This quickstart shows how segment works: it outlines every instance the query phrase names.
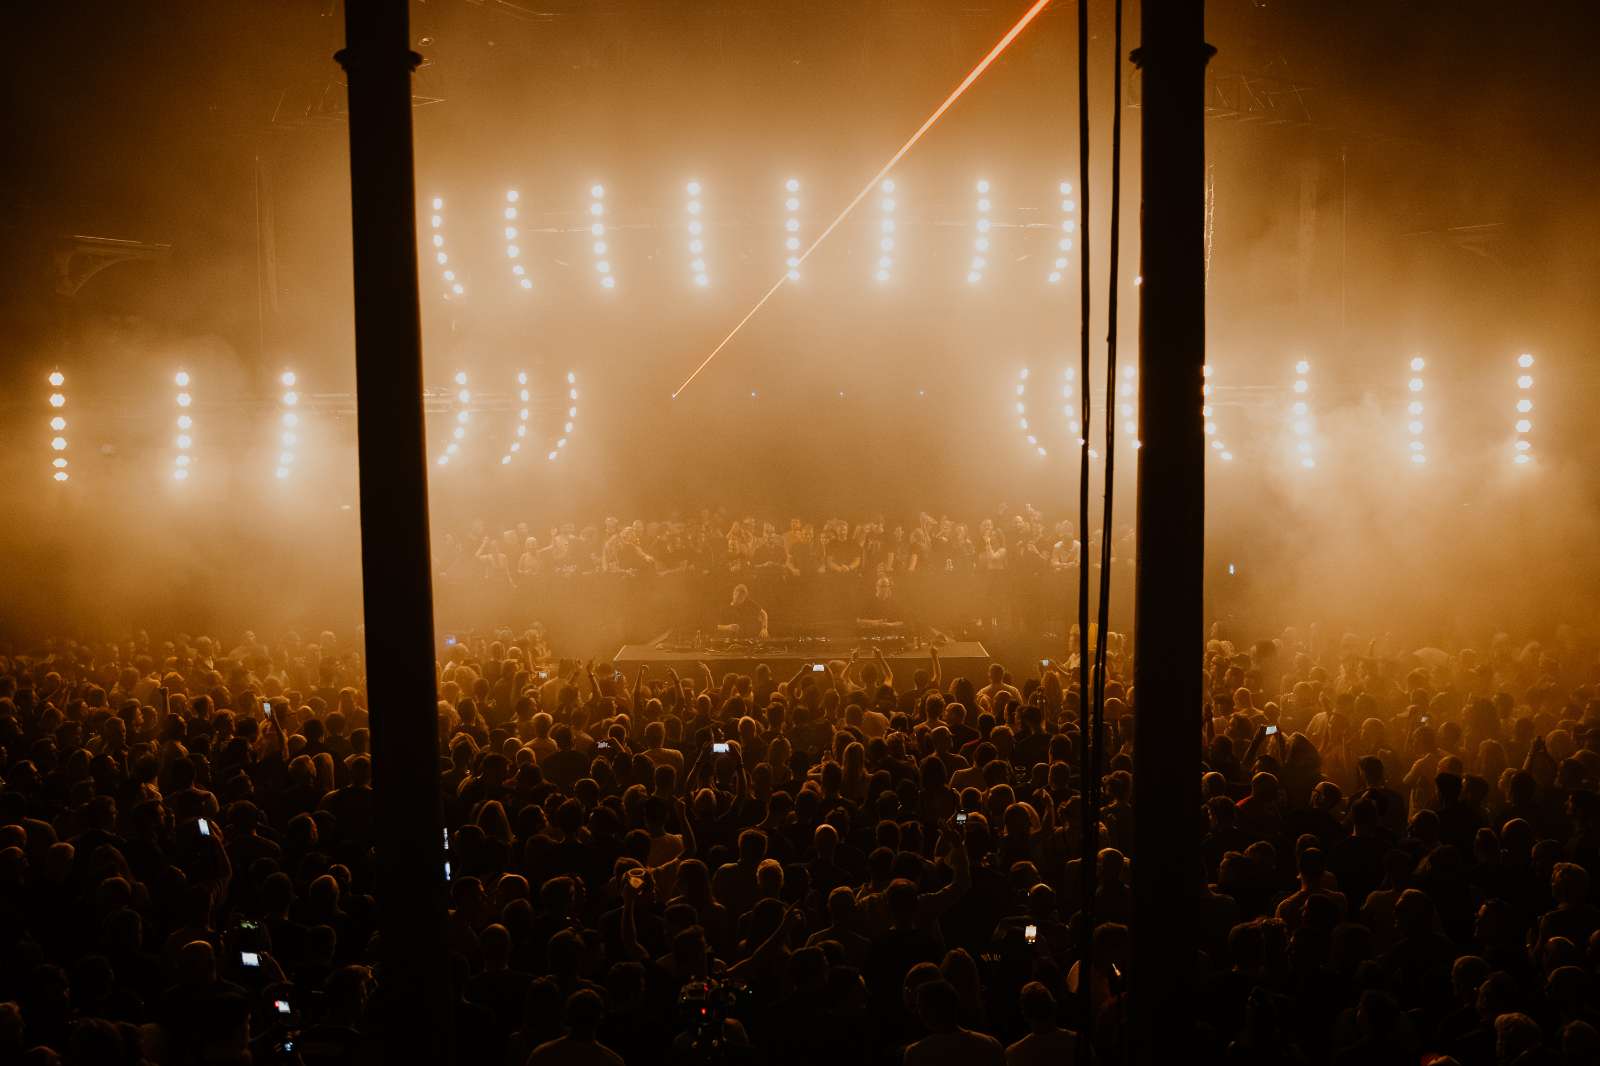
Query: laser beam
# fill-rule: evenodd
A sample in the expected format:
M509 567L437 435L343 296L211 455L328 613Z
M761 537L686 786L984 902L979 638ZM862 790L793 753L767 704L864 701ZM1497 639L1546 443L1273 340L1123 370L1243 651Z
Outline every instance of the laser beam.
M671 398L677 398L720 353L761 309L790 279L790 271L798 269L815 249L820 246L924 135L1009 46L1048 4L1051 0L1036 0L910 137L864 185L854 197L818 235L798 258L798 262L789 267L674 391Z

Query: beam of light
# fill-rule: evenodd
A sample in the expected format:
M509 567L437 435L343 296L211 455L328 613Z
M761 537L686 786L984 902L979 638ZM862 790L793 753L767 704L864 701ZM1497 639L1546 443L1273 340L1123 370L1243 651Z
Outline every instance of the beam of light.
M1415 466L1426 465L1425 442L1423 438L1425 427L1422 419L1424 408L1421 397L1425 385L1423 374L1426 364L1422 357L1418 356L1411 359L1408 365L1410 373L1407 385L1409 399L1407 406L1407 422L1409 461Z
M603 185L597 182L590 187L590 202L589 211L591 219L589 230L592 241L592 248L595 269L601 286L606 289L615 289L616 279L612 271L604 217L606 212L604 201L606 191Z
M521 261L521 249L519 243L519 230L516 224L519 211L517 204L521 198L517 189L510 189L505 193L506 207L504 213L505 224L503 232L506 256L511 262L510 270L516 283L522 291L530 291L533 287L533 282L527 275L526 267Z
M1533 409L1531 394L1534 384L1534 378L1530 371L1535 361L1531 354L1523 353L1517 359L1518 375L1516 381L1517 393L1514 448L1513 462L1517 465L1530 465L1533 460L1532 444L1530 438L1533 426L1530 416Z
M68 442L64 434L67 428L67 420L61 412L66 404L65 375L58 369L51 372L47 379L50 386L49 403L52 413L49 423L51 438L53 480L59 483L69 481L68 467L70 462L62 453L67 450Z
M1068 267L1069 261L1068 257L1073 248L1073 236L1076 231L1076 203L1072 198L1072 184L1064 181L1059 184L1061 218L1059 235L1056 241L1056 255L1053 260L1052 267L1047 276L1047 282L1051 284L1059 283Z
M865 184L799 257L802 264L887 175L923 136L1011 44L1048 4L1050 0L1035 1L911 136ZM703 371L790 278L785 271L671 395L675 399Z
M193 419L189 412L192 406L192 395L189 390L192 376L184 369L175 373L174 382L179 390L175 396L175 403L178 409L176 420L177 433L175 443L177 451L174 460L173 479L181 482L189 479L192 460L192 435Z
M465 295L465 290L445 248L445 237L443 232L445 200L439 196L431 199L431 213L429 221L431 233L430 241L433 258L439 268L444 291L443 295L446 300ZM517 209L514 205L516 195L514 190L507 194L510 202L505 210L505 217L509 226L517 218Z
M279 452L275 475L278 480L288 480L296 457L299 419L297 409L300 398L296 388L298 376L291 370L285 370L280 376L280 382L283 388L280 398L281 413L280 418Z

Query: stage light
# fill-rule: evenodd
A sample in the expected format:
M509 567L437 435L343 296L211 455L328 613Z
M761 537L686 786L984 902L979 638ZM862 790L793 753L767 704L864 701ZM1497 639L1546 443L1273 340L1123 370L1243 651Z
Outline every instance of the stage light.
M1024 435L1028 444L1033 448L1038 456L1043 457L1047 455L1047 450L1040 442L1027 417L1026 398L1027 382L1030 376L1030 369L1024 366L1018 373L1018 382L1015 388L1015 411L1018 417L1019 428Z
M192 378L186 370L180 370L175 374L174 383L179 389L175 396L175 402L178 409L176 424L179 432L175 439L176 453L174 459L173 479L179 481L185 481L189 478L192 461L193 439L192 432L194 421L189 411L192 406L192 394L188 391Z
M284 390L280 396L279 456L274 475L279 480L288 480L296 457L298 417L295 410L299 402L299 394L293 389L297 382L297 376L293 370L286 370L279 377Z
M1132 365L1125 365L1122 369L1122 380L1118 386L1118 412L1122 419L1123 432L1132 448L1136 451L1142 446L1138 434L1137 411L1137 368Z
M53 435L51 440L52 460L52 479L61 484L71 479L68 471L69 461L62 453L68 449L68 442L64 434L68 425L65 415L54 413L49 420L49 427ZM48 395L48 404L53 413L61 411L66 406L65 377L61 371L53 370L46 379L52 391Z
M1209 439L1210 448L1220 461L1229 462L1233 461L1233 453L1219 436L1217 423L1214 419L1214 407L1211 401L1213 389L1210 379L1212 375L1212 369L1208 364L1202 367L1203 374L1202 397L1202 414L1204 421L1204 433Z
M882 235L878 243L880 254L877 260L875 274L876 280L882 283L890 280L894 263L893 252L895 248L895 222L894 213L898 204L893 196L896 186L892 179L884 179L878 188L884 194L880 199L880 222L879 231Z
M988 195L991 183L981 178L976 184L976 189L979 195L976 205L977 216L976 221L977 236L975 240L974 255L969 265L967 280L969 284L976 284L982 280L987 264L987 253L991 247L988 236L991 226L989 215L992 205Z
M1069 255L1073 248L1073 234L1076 228L1076 202L1071 198L1072 190L1071 182L1059 182L1058 190L1062 198L1060 202L1060 235L1056 238L1055 251L1047 277L1048 284L1058 284L1062 279L1069 266Z
M710 281L706 263L703 257L704 245L703 239L704 225L701 216L704 207L701 201L702 185L697 181L689 181L686 186L687 195L686 210L689 216L687 227L689 235L688 248L690 255L690 270L695 286L703 288L708 287Z
M604 201L606 189L600 182L592 184L589 191L591 199L589 210L592 221L589 227L594 268L601 287L608 290L616 288L616 278L612 270L612 264L608 257L609 249L606 226L603 220L606 212Z
M468 387L469 379L467 373L463 370L453 374L453 382L458 387L454 396L454 416L450 442L436 461L439 466L448 465L451 459L459 454L471 419L471 405L472 395Z
M1534 366L1534 357L1529 353L1522 353L1517 360L1517 366L1521 371L1516 380L1518 395L1515 407L1517 416L1514 422L1513 461L1516 465L1529 465L1533 460L1533 450L1530 438L1533 427L1531 418L1526 416L1534 409L1530 393L1535 383L1532 374L1527 372Z
M465 287L458 279L456 271L450 268L450 258L446 248L446 240L444 232L444 198L434 197L431 202L433 212L430 218L431 237L430 243L434 250L434 262L441 268L442 294L445 300L465 295ZM517 218L517 207L507 205L504 214L509 223ZM515 189L507 193L507 200L516 200ZM508 241L515 233L514 229L507 227Z
M1407 448L1409 461L1415 466L1421 466L1427 463L1426 447L1424 438L1425 424L1422 419L1425 408L1420 396L1425 387L1423 373L1426 368L1426 361L1420 356L1415 356L1408 363L1410 374L1407 383L1408 400L1406 410L1407 415L1406 428L1408 436Z
M784 184L787 195L784 202L785 215L784 224L785 236L784 240L785 260L788 281L798 281L800 277L800 221L798 215L800 204L798 196L800 185L798 179L790 177Z
M527 436L531 413L528 405L531 397L528 387L528 376L526 371L519 371L516 376L518 407L513 437L500 461L501 465L509 465L515 455L519 453Z
M1310 469L1316 467L1315 450L1313 440L1314 423L1308 404L1310 363L1306 360L1298 360L1294 367L1296 377L1292 389L1298 398L1291 404L1291 427L1295 440L1295 455L1301 468Z

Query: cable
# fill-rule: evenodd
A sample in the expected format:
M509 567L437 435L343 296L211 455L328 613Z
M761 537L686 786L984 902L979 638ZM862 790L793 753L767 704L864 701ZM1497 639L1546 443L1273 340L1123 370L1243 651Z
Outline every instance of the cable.
M1080 316L1081 426L1079 502L1078 664L1079 686L1081 847L1080 852L1079 971L1078 992L1080 1011L1078 1062L1086 1065L1092 1058L1094 1019L1092 938L1097 871L1098 818L1092 769L1096 739L1093 735L1090 679L1088 551L1089 505L1089 456L1092 409L1090 378L1091 272L1089 231L1090 221L1090 153L1088 91L1088 0L1078 0L1077 17L1079 154L1080 186Z

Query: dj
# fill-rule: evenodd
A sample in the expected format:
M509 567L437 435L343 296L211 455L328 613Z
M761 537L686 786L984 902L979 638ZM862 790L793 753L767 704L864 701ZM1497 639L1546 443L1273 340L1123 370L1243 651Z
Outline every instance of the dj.
M731 603L724 613L725 623L717 626L717 631L747 638L766 638L768 634L768 615L765 609L750 598L748 588L742 583L733 588Z
M858 626L874 629L904 629L906 625L906 618L894 594L893 581L887 575L880 575L876 580L872 599L863 607L861 616L856 619Z

